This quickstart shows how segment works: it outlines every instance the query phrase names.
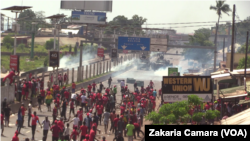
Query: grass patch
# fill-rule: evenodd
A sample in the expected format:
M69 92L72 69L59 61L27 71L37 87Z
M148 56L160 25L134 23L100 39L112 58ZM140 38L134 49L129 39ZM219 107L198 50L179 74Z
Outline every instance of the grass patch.
M30 61L26 62L26 59L30 59L30 56L21 56L20 59L20 65L19 67L20 71L28 71L36 69L42 67L44 67L44 64L45 56L38 57L37 55L37 58L39 59L35 60L35 59L32 61ZM9 70L10 56L1 56L1 66L4 66L5 69Z

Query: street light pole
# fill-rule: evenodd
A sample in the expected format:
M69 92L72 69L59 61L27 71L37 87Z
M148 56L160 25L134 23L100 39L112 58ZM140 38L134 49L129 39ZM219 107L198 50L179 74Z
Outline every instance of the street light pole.
M54 50L56 50L56 21L55 19L54 30Z
M15 22L16 20L15 25L15 34L14 47L14 55L16 55L16 45L17 45L16 41L16 37L17 25L17 13L19 12L16 12L16 15Z
M246 47L245 60L245 65L244 78L245 90L246 92L246 73L247 63L248 55L247 57L248 49L248 40L249 32L247 31L246 43Z
M33 59L34 55L34 45L35 31L35 26L37 23L36 22L32 22L32 39L31 52L31 59Z

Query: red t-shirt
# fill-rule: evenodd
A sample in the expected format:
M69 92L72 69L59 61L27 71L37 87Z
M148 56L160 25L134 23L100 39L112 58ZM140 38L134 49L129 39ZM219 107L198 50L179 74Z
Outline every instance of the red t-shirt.
M103 103L104 104L106 104L108 102L108 98L105 96L102 97Z
M52 129L52 136L55 137L59 137L59 133L61 130L59 126L58 125L54 125L49 129Z
M32 118L32 125L36 125L37 121L39 120L38 116L32 115L31 114Z
M150 86L154 86L152 85L154 84L151 80L150 85Z
M128 87L126 85L124 89L126 90L124 91L126 91Z
M74 83L72 83L72 89L75 89L76 84Z
M64 75L64 81L68 80L67 79L67 75Z
M125 108L126 107L122 106L119 108L121 109L120 114L124 113L125 109Z
M110 91L111 90L107 88L106 91L106 93L109 93Z
M81 132L81 136L85 136L87 132L88 127L83 125L80 127Z
M89 141L94 141L95 136L96 132L92 129L90 131L89 137Z
M4 118L3 114L1 114L1 125L3 125L3 122Z
M83 111L77 111L77 114L81 122L83 119Z
M159 89L159 96L161 93L161 89Z
M96 107L98 115L102 114L103 110L103 106L101 105L97 105Z
M60 88L59 85L56 85L56 89L58 92Z
M94 124L93 122L91 127L92 129L94 125L97 129L97 123L94 122Z
M68 98L69 96L69 92L67 91L66 91L64 93L65 98L69 99Z
M57 124L61 130L62 131L64 127L64 125L63 121L58 121Z
M15 135L17 134L15 134L12 139L12 141L19 141L19 138Z
M114 126L117 127L117 124L119 120L120 119L116 118L114 120Z
M139 124L138 123L134 123L132 124L136 127L134 128L138 128L139 126Z
M56 116L57 114L57 108L54 108L53 111L53 115Z
M71 134L71 138L72 136L74 140L77 138L78 134L78 132L74 129Z
M95 95L99 98L102 96L100 95L102 94L98 93Z
M44 90L40 90L41 96L45 96L45 91Z
M94 83L93 82L92 87L95 88L96 84Z
M205 107L208 111L210 108L211 107L207 104L206 103Z
M138 95L136 98L138 103L140 102L141 98L142 97Z
M25 110L26 110L22 105L21 108L22 116L26 115L25 114Z
M88 87L88 91L91 91L92 87L90 84Z
M74 109L74 102L72 100L70 104L70 109Z

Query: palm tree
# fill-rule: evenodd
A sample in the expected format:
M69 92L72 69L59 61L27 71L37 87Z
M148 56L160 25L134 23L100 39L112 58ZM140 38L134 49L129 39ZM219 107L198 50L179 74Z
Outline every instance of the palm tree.
M225 2L226 1L216 1L216 6L210 6L210 11L211 9L216 11L218 16L219 16L218 19L218 26L219 24L219 20L222 16L221 17L222 12L228 15L229 16L228 12L231 12L232 11L227 3L226 5Z

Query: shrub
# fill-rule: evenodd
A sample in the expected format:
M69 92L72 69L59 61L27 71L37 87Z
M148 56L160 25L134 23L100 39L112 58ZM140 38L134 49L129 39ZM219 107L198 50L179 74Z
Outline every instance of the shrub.
M47 56L44 61L44 67L48 66L49 58L48 56Z
M3 45L10 44L10 45L14 45L14 39L10 36L8 35L4 37L2 43L3 41Z
M37 60L40 58L37 56L35 56L34 59Z
M6 43L5 45L8 50L11 48L11 44L10 43Z
M202 120L202 116L204 116L204 113L200 112L196 112L198 113L194 113L192 117L193 121L197 122L201 122Z
M23 51L25 47L25 44L20 44L19 43L18 48L21 48Z
M50 50L54 48L54 39L51 39L47 41L46 40L45 47L48 51L49 50ZM58 41L56 39L56 48L58 45Z

